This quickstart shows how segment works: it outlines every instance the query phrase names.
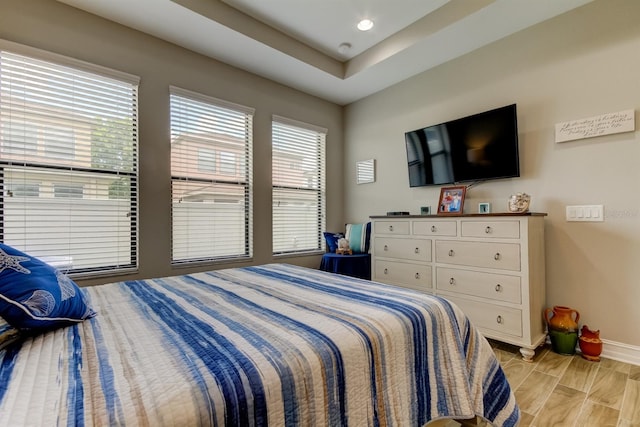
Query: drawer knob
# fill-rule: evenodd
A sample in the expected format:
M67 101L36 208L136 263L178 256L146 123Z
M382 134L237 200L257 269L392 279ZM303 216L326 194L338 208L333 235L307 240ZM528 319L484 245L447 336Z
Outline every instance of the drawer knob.
M450 285L455 285L455 280L452 276L449 281Z
M437 230L436 226L434 225L432 225L431 228L431 232L436 232Z
M490 234L492 231L491 227L489 226L488 225L485 229L485 233L488 234Z
M420 249L417 247L416 247L414 252L416 253L414 254L418 254L420 253Z
M388 274L388 269L386 268L385 267L384 272L385 275Z
M498 261L498 259L499 261L501 257L500 253L496 253L494 256L494 260Z
M420 273L418 272L416 273L415 274L415 279L418 279L419 281L420 277Z
M393 227L391 224L389 227L389 231L393 231Z
M454 255L454 251L451 249L450 251L449 249L448 256L453 257Z
M383 247L384 251L388 251L388 246L386 245L384 245L384 249Z
M498 315L496 319L496 321L498 324L502 324L503 323L503 319L502 316Z
M502 291L502 287L501 284L496 284L495 289L496 292L500 292Z

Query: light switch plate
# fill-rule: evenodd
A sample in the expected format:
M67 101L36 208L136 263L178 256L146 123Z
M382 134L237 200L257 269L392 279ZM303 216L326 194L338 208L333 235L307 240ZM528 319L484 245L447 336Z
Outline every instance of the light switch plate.
M587 222L604 222L604 210L603 205L572 205L570 206L566 206L566 221Z

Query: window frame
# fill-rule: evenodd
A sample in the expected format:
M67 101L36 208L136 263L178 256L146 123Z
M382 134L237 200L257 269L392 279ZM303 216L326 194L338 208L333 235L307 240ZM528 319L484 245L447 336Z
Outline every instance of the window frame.
M321 253L325 251L325 242L322 234L326 226L326 146L327 128L276 115L272 115L272 122L272 254L276 257ZM310 181L317 180L317 188L313 188L313 185L285 185L276 183L276 162L274 161L277 125L298 132L304 133L309 132L314 133L317 145L316 168L311 175L316 177L307 179ZM314 232L307 236L315 245L298 249L294 247L278 248L275 240L280 238L275 211L276 207L277 192L283 193L287 192L312 195L316 202L317 215L314 220ZM292 163L289 169L304 172L298 164ZM284 174L281 178L285 178Z
M225 167L230 166L223 164L221 155L225 152L225 144L205 146L216 138L189 136L185 133L185 140L192 138L197 139L199 145L182 154L180 161L185 162L184 158L189 156L193 157L191 176L186 170L175 174L173 167L174 158L172 147L171 160L171 254L170 258L172 266L205 264L235 261L244 261L253 259L253 117L255 113L255 109L174 86L170 86L170 113L171 143L173 145L175 132L173 122L173 98L178 97L235 114L245 114L245 123L244 146L240 152L243 158L239 158L239 153L233 153L235 173L231 175L225 172ZM243 190L236 194L243 193L239 202L243 207L243 253L216 255L211 253L203 256L179 257L175 254L181 249L177 247L176 222L178 217L175 211L175 204L183 202L183 198L175 195L175 183L181 183L186 186L192 183L199 183L205 186L220 186L217 191L236 188ZM205 150L215 153L215 171L203 171L199 169L199 150L204 145ZM236 205L228 200L220 201L224 196L214 194L201 202L215 204L223 210ZM217 175L216 179L193 175ZM194 126L193 122L182 126ZM239 176L244 171L243 176ZM215 252L216 248L211 249Z
M139 180L138 153L138 101L139 97L138 90L140 78L134 75L47 51L0 39L0 51L29 58L36 61L44 61L55 67L72 69L85 76L92 75L98 80L102 79L124 85L131 93L130 106L131 140L125 139L124 147L131 151L131 171L115 171L97 168L93 166L85 167L74 165L65 166L51 162L42 162L40 155L36 162L18 161L0 158L0 241L5 241L5 189L7 185L5 178L5 169L17 171L33 171L36 175L41 173L64 174L75 172L89 176L127 177L130 181L129 194L128 224L130 224L129 243L129 262L125 263L106 264L98 266L76 268L66 272L72 277L91 277L136 272L138 268L139 229L138 224L138 184ZM61 156L50 156L55 160L69 160L76 157L76 136L77 128L64 125L58 126L66 138L68 130L74 140L68 154L62 151ZM64 200L71 204L79 199L75 197L55 197L53 188L55 184L51 184L51 200ZM24 124L37 126L38 140L42 139L43 128L26 120ZM52 149L44 138L42 150ZM33 110L23 109L25 117L34 114ZM40 183L39 194L38 200L42 198L42 183ZM55 124L48 129L57 133ZM60 78L60 74L51 73L52 77ZM69 246L73 242L69 236ZM113 233L111 239L117 239ZM60 120L65 123L66 118Z

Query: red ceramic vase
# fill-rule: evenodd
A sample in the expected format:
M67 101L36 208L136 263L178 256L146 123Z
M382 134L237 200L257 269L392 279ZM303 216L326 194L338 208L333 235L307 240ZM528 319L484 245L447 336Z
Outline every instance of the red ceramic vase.
M602 350L602 342L599 337L599 330L595 331L589 329L587 325L583 325L579 339L579 346L582 353L582 357L588 360L593 361L599 361Z

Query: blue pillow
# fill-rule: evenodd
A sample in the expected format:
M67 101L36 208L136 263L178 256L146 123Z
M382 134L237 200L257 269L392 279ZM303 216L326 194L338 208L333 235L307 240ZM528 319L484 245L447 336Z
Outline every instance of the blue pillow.
M0 316L15 328L36 333L61 327L80 322L97 314L86 303L84 295L75 282L53 267L38 259L30 256L11 247L0 243Z
M340 233L323 232L324 235L327 247L329 252L334 253L335 253L338 248L338 241L339 239L344 237L344 234Z
M349 242L350 247L354 253L369 253L370 240L371 222L366 223L358 224L347 224L345 237Z

